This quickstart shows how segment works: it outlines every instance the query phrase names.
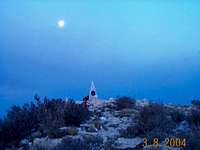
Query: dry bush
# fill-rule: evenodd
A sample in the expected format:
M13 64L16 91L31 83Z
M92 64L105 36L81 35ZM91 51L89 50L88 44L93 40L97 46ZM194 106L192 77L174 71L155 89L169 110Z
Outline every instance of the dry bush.
M117 110L121 110L127 108L133 108L134 107L136 103L135 99L129 97L123 96L124 97L120 97L117 99L116 100L114 103L116 107Z
M190 126L194 127L195 128L200 128L200 109L192 109L190 115L187 116L187 121L189 122Z
M175 110L172 110L169 114L174 122L177 123L179 123L185 120L186 118L186 117L183 111L178 109L173 109Z
M38 126L37 114L38 112L37 108L32 102L30 105L26 104L25 105L21 107L17 106L13 106L9 111L5 119L1 121L0 128L0 149L4 149L5 147L9 147L9 145L13 145L18 146L20 140L31 134L32 130L37 130Z
M84 122L88 119L89 119L90 115L90 113L87 107L86 108L84 104L76 104L73 100L69 100L65 105L65 110L64 115L65 125L70 126L80 126L80 124Z
M40 121L40 128L43 132L46 136L47 135L52 138L56 138L64 136L64 132L60 132L59 128L65 126L80 126L81 122L82 123L89 118L90 114L88 110L85 106L81 104L77 104L72 100L67 101L67 102L61 99L54 99L50 100L47 98L45 98L43 104L41 101L39 107L40 111L39 115Z
M65 137L62 141L62 143L57 146L56 150L104 150L105 148L103 144L103 139L99 137L95 136L85 136L81 138L80 136L79 138Z
M192 100L192 102L191 102L193 106L194 106L198 108L200 108L200 100Z
M173 127L174 129L176 125L172 120L171 117L168 116L168 112L167 111L163 105L159 104L150 103L148 106L146 106L141 110L137 120L138 120L138 126L140 133L140 135L143 135L151 139L155 137L157 137L161 139L165 138L165 136L169 135L172 131Z
M142 131L141 130L141 129L138 124L134 124L129 126L124 130L121 130L120 132L120 136L126 138L133 138L140 135Z
M65 126L78 126L87 119L88 119L90 114L88 110L85 106L81 104L77 104L71 100L67 102L61 99L49 99L46 97L41 101L39 97L35 95L35 99L37 103L36 106L33 102L29 105L27 104L21 107L17 106L13 106L5 118L5 119L0 121L0 149L5 149L5 147L14 146L12 145L18 146L20 140L29 136L33 133L32 132L38 131L42 133L42 136L47 136L47 135L51 138L58 138L66 135L65 133L60 131L59 128ZM70 134L77 134L74 129Z
M39 126L40 124L40 129L44 134L49 136L50 137L54 138L62 136L60 133L59 128L65 125L64 118L65 105L65 101L61 99L53 99L51 100L45 97L43 102L40 103L39 108L40 111L39 112L38 117L40 121Z
M183 148L183 150L200 150L200 130L198 129L193 129L193 130L185 132L180 133L176 135L178 137L182 139L184 139L185 137L186 141L186 147Z

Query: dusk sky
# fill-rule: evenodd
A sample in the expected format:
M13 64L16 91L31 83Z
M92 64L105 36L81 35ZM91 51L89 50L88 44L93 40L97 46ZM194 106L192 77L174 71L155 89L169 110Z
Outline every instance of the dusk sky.
M91 81L93 80L96 86L99 98L106 98L125 95L141 99L145 98L163 102L181 104L188 104L191 100L200 98L200 0L159 0L139 0L83 1L64 0L56 1L32 0L26 1L18 0L14 1L10 0L0 0L0 114L4 113L12 104L23 104L32 100L35 93L42 97L47 96L51 98L60 98L70 97L76 99L81 99L88 94ZM65 24L62 28L58 26L58 20L63 20Z

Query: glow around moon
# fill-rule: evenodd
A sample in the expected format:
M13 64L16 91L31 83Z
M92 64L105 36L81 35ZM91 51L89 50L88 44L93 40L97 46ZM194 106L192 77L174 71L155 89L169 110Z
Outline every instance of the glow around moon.
M64 20L59 20L57 24L59 28L64 28L65 24Z

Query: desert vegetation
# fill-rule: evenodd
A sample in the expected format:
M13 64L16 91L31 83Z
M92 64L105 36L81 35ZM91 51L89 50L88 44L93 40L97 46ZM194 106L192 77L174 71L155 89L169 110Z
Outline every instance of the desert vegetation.
M185 106L181 106L161 104L150 102L144 105L140 105L141 102L129 97L120 97L111 102L94 112L89 111L88 107L84 102L80 104L71 99L67 101L60 99L50 99L46 97L42 99L37 95L34 97L35 101L21 106L13 106L9 111L4 119L0 120L0 149L10 148L18 150L19 146L25 150L76 150L80 149L85 150L98 150L109 149L107 150L123 149L123 147L115 147L120 146L119 143L125 143L130 140L139 139L147 138L150 142L154 138L158 138L161 142L166 138L183 138L187 139L187 144L181 149L186 150L190 149L195 150L200 150L200 100L194 100L191 105ZM135 149L142 150L141 142ZM31 145L27 146L27 140ZM83 130L81 127L88 128ZM151 145L149 149L153 148Z
M127 108L133 108L134 107L136 102L134 98L132 98L125 96L121 96L123 97L118 97L115 101L114 103L116 107L117 110L121 110Z
M26 104L21 107L19 106L13 106L9 111L4 119L0 121L0 149L4 149L6 147L19 146L19 141L27 137L31 138L31 133L39 130L42 135L40 136L48 136L52 138L62 137L62 132L60 132L59 128L65 126L78 126L82 123L89 118L89 111L85 106L81 104L77 104L72 100L67 101L60 99L48 99L46 96L42 101L36 94L35 98L35 103L31 102L30 104Z
M129 126L124 130L121 131L121 136L127 138L132 138L138 136L146 138L151 141L153 141L153 138L158 138L159 140L163 140L167 137L171 138L176 137L184 139L184 138L188 141L186 142L186 146L181 149L187 150L190 149L195 150L199 150L200 148L200 114L200 101L198 100L194 100L196 101L192 101L192 107L186 107L189 108L188 110L184 109L185 108L181 109L177 107L169 107L162 104L151 103L148 105L139 110L139 115L135 118L134 123Z

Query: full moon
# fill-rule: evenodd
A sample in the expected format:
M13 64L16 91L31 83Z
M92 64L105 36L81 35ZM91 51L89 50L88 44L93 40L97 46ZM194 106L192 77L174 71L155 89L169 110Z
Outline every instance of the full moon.
M59 20L58 23L57 23L59 28L63 28L65 24L64 20Z

